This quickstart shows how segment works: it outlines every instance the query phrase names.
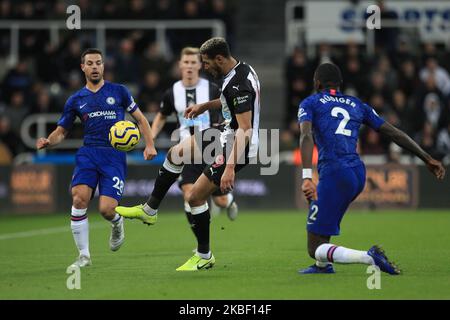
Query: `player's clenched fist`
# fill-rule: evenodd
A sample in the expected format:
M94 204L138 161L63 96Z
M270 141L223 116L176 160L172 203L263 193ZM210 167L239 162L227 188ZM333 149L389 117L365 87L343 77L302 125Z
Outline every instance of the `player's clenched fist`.
M235 174L234 169L230 169L229 167L226 167L223 174L221 178L220 187L220 188L223 193L230 192L233 190L234 186Z
M317 200L316 190L316 186L313 181L312 181L309 179L304 179L302 185L302 191L307 199L310 200Z
M147 146L144 150L143 155L145 160L150 160L154 158L157 154L157 153L156 149L152 146Z
M50 145L50 140L46 138L39 138L36 143L36 147L38 151L39 150L45 148Z
M433 173L437 178L441 180L444 178L445 174L445 169L442 164L442 163L434 159L429 159L426 164L429 171Z

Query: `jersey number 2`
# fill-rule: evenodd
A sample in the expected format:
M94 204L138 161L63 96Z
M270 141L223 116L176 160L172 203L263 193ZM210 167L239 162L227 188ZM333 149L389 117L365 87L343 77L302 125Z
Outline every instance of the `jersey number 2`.
M318 206L317 205L313 205L311 208L311 213L309 217L309 220L314 221L316 221L317 217L316 216L319 210Z
M347 136L351 136L351 130L345 128L346 125L350 119L350 116L348 112L344 109L340 107L334 107L331 112L332 117L338 117L339 114L343 115L343 119L341 120L337 129L334 134L341 134Z

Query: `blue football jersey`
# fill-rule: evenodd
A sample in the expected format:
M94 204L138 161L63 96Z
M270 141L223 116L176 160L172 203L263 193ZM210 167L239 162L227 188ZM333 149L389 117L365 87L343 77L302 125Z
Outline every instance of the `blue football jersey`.
M325 168L352 167L360 165L361 161L356 151L359 131L362 124L366 124L377 131L384 122L384 121L375 111L372 107L360 101L358 98L340 93L335 90L326 90L310 96L303 100L299 105L298 118L299 123L306 121L312 122L313 131L315 142L318 148L319 158L318 169L320 174Z
M84 127L84 145L98 147L111 147L108 136L111 126L118 121L125 120L125 111L132 113L138 108L134 100L129 91L125 86L105 81L103 86L95 93L84 87L69 98L66 103L61 117L57 124L68 130L71 128L76 118L79 117Z

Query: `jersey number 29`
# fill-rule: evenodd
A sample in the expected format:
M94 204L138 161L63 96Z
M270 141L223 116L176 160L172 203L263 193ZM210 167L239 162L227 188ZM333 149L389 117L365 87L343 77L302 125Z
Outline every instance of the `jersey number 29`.
M331 110L331 114L333 117L337 117L340 113L343 117L343 119L341 120L337 129L334 134L341 134L347 136L351 136L351 130L345 128L346 125L350 119L350 115L349 115L348 111L340 107L335 107Z
M120 177L114 176L112 180L116 183L112 187L118 190L117 195L119 195L119 196L123 193L124 187L124 181L119 178Z

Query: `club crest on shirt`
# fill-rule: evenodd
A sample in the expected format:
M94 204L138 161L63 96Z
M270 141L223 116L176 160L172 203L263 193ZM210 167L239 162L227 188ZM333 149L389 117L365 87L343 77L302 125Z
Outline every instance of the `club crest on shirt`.
M108 97L106 100L106 102L110 105L114 105L115 103L115 99L112 97Z
M223 155L218 155L215 160L215 161L212 165L213 168L215 168L219 167L225 163L225 159Z

